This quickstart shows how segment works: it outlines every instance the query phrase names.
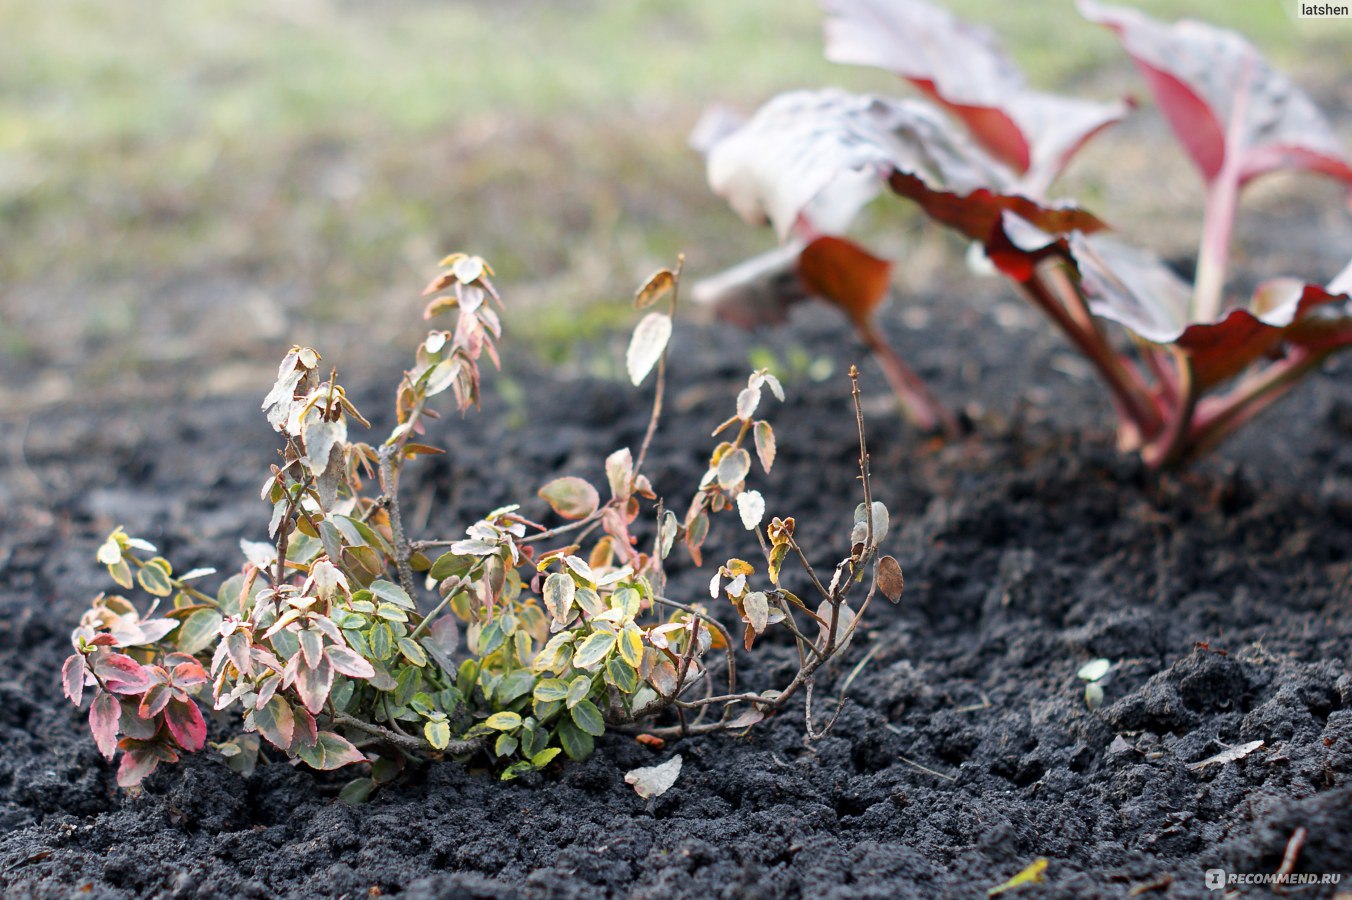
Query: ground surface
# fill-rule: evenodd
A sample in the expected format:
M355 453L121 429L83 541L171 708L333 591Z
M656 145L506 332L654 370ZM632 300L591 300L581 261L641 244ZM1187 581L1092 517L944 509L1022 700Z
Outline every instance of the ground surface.
M1174 896L1204 896L1204 869L1274 872L1296 827L1309 830L1297 870L1352 875L1352 560L1352 390L1344 373L1326 372L1225 456L1192 473L1155 482L1113 452L1089 386L1057 371L1058 343L1037 329L1016 334L979 363L950 361L933 348L974 329L997 335L993 311L936 302L927 329L896 334L923 371L989 405L974 438L947 448L926 446L888 414L871 416L877 492L894 511L890 547L906 568L908 588L900 608L880 610L851 659L880 641L832 735L807 747L799 707L745 737L689 739L656 754L623 737L607 737L587 763L564 765L530 782L502 785L445 763L355 809L334 798L341 782L276 763L243 780L205 755L151 777L139 798L118 793L77 712L60 698L57 675L68 629L86 598L103 586L91 558L100 535L119 521L154 540L182 567L214 563L264 526L253 486L272 444L253 400L71 409L28 435L23 477L42 487L41 501L12 484L0 538L0 886L25 894L62 897L74 888L108 896L526 896L921 896L978 894L1046 855L1048 896L1119 895L1149 883ZM517 372L531 416L507 427L503 401L444 435L452 453L412 489L434 492L422 515L430 532L521 494L557 472L593 472L612 445L637 442L644 420L643 397L608 380L536 378ZM795 381L790 404L775 414L782 459L765 486L774 513L794 513L824 558L854 502L846 383ZM730 401L746 350L745 337L690 328L678 332L672 408L652 470L657 485L690 484L707 449L707 427ZM686 761L677 789L647 804L622 782L624 772L674 753ZM1095 656L1114 661L1103 708L1088 712L1076 670ZM794 333L773 340L850 345L828 317L810 313ZM777 647L748 671L751 682L767 687L786 674L787 648ZM1266 742L1242 761L1193 766L1232 745ZM1008 387L1036 383L1051 387L1016 405ZM697 597L704 575L684 570L676 589ZM385 392L369 390L364 405L374 410Z

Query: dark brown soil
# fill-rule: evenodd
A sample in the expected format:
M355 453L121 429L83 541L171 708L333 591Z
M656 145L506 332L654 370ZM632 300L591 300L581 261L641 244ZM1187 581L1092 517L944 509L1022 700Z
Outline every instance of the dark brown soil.
M947 448L927 445L888 414L870 417L876 492L893 509L890 548L906 567L907 593L899 609L880 609L846 665L880 642L829 738L806 745L800 706L740 738L692 738L655 753L620 735L602 739L593 758L509 785L441 763L353 808L335 799L344 779L271 763L244 780L204 753L154 775L138 797L119 792L76 710L61 699L57 671L80 608L104 585L92 559L97 541L119 522L154 541L180 566L234 565L238 538L260 538L266 514L255 498L258 476L272 456L272 438L252 396L65 407L36 419L0 489L0 882L7 896L190 896L869 897L981 895L1042 855L1051 860L1039 896L1121 896L1148 884L1169 896L1205 896L1204 869L1274 873L1295 830L1308 832L1294 871L1352 875L1352 389L1337 371L1325 372L1218 458L1189 473L1155 480L1112 449L1102 400L1041 327L997 329L989 305L934 302L930 327L896 334L902 349L947 397L972 397L976 435ZM598 474L605 453L641 437L646 398L616 383L515 369L529 416L509 428L496 395L482 413L437 435L452 451L429 465L409 496L428 490L426 533L445 533L498 503L528 495L555 473ZM834 554L855 501L854 442L845 380L792 383L790 403L773 414L782 449L775 473L763 486L773 514L793 514L823 560ZM721 417L742 377L748 338L688 328L676 334L673 399L651 470L654 482L680 503L702 469L710 425ZM686 761L675 790L648 803L622 781L627 769L667 759L675 751ZM768 339L843 347L837 371L853 345L828 316L809 313L792 331ZM789 647L774 644L745 664L748 683L769 688L790 672ZM1089 712L1076 670L1097 656L1114 662L1101 710ZM377 410L394 375L347 364L347 382L382 386L364 393L364 409ZM1194 765L1230 747L1262 739L1263 747L1237 762ZM943 355L979 330L984 337L980 360ZM698 597L707 574L677 570L674 591ZM739 538L727 522L714 540Z

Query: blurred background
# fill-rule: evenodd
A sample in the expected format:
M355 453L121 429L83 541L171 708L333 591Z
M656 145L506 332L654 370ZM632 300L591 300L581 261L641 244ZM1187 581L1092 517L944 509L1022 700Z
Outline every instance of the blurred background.
M690 273L703 276L773 244L771 232L743 225L705 186L702 162L684 140L703 108L717 102L749 111L782 89L831 85L898 94L908 91L886 73L828 64L822 57L821 12L812 0L496 0L492 2L309 0L183 0L157 4L84 0L0 0L0 380L0 423L26 420L53 405L179 392L198 397L260 392L271 380L274 362L292 342L312 344L352 369L383 357L399 366L421 329L419 290L443 254L460 248L494 263L509 307L507 354L606 373L613 362L578 348L633 321L627 300L642 277L685 250ZM1091 144L1062 185L1115 225L1166 254L1192 252L1201 187L1149 108ZM956 13L995 28L1036 86L1100 99L1144 89L1109 33L1078 18L1070 0L949 0ZM1166 19L1188 14L1241 30L1301 81L1346 135L1352 104L1352 31L1346 22L1296 21L1281 0L1147 0L1135 4ZM881 248L899 256L899 295L962 287L1007 299L1003 285L972 279L949 235L921 227L901 202L880 201L864 225ZM1312 247L1307 276L1326 280L1346 260L1352 247ZM1322 182L1301 179L1327 217L1349 218ZM1290 187L1273 179L1253 191L1257 209Z

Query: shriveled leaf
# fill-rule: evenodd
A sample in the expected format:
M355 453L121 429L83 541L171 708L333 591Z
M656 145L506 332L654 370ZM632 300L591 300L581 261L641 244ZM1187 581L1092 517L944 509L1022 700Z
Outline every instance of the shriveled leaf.
M583 519L595 512L600 504L599 494L591 484L580 478L570 476L557 479L547 484L539 490L539 496L546 500L557 514L563 518L572 520Z
M757 491L743 491L737 498L738 511L744 527L748 530L755 531L763 520L765 511L765 502L763 496Z
M1103 128L1121 119L1131 108L1126 102L1098 103L1038 92L1028 89L1023 75L986 30L960 21L949 12L919 0L826 0L826 56L834 62L879 67L899 74L961 119L973 136L988 152L1026 177L1022 180L1035 195L1045 190L1083 144Z
M899 602L904 591L904 576L901 566L894 557L889 555L879 558L877 577L878 587L893 604Z
M121 705L113 695L105 691L99 691L95 697L89 712L89 725L97 746L105 758L111 760L116 750L118 726L122 712Z
M743 607L747 622L757 634L763 633L768 624L769 608L767 595L762 592L749 592L742 599Z
M654 273L636 293L634 303L635 308L641 309L646 308L661 300L674 290L676 283L676 278L673 272L664 268Z
M636 386L640 385L662 357L668 345L672 331L672 323L669 315L654 312L645 315L636 327L626 354L626 365L631 382Z
M1007 881L996 887L987 890L987 897L993 897L1018 888L1025 885L1042 883L1045 879L1045 871L1048 865L1048 859L1040 857Z
M1112 29L1145 78L1163 115L1207 182L1213 182L1228 166L1243 184L1265 173L1285 169L1313 171L1352 184L1352 168L1329 122L1305 93L1286 76L1272 68L1253 45L1235 32L1187 19L1168 26L1132 9L1079 0L1079 10L1087 19Z
M1237 761L1244 758L1264 745L1264 740L1258 740L1229 748L1213 756L1196 763L1190 764L1188 769L1199 770L1210 765L1221 764Z
M753 430L754 441L758 457L764 470L767 474L771 471L777 451L774 433L771 424L763 420L756 423Z
M678 779L682 766L682 756L678 754L666 762L655 766L635 768L625 775L625 781L634 788L639 797L646 800L660 796L669 790Z

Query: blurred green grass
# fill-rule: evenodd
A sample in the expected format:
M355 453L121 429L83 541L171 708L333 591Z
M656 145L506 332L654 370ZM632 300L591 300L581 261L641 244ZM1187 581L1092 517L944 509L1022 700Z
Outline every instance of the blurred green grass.
M271 357L278 345L298 339L347 350L400 340L416 331L417 289L443 251L462 248L492 259L519 312L507 321L517 338L548 359L566 358L574 341L629 321L624 298L646 272L684 250L698 274L768 246L770 235L742 226L704 186L702 166L684 139L701 110L715 101L750 109L782 89L822 85L899 92L887 74L830 65L821 58L820 11L807 0L683 0L440 3L421 0L368 4L339 0L185 0L171 4L108 3L89 0L0 0L0 33L10 36L0 67L0 354L24 364L4 370L18 380L42 366L88 367L102 376L190 358ZM1070 0L1024 4L955 0L956 12L994 27L1039 85L1105 96L1097 73L1128 69L1110 36L1076 17ZM1150 0L1139 5L1160 16L1190 14L1245 31L1284 65L1307 66L1322 42L1346 37L1337 24L1292 22L1280 2Z

